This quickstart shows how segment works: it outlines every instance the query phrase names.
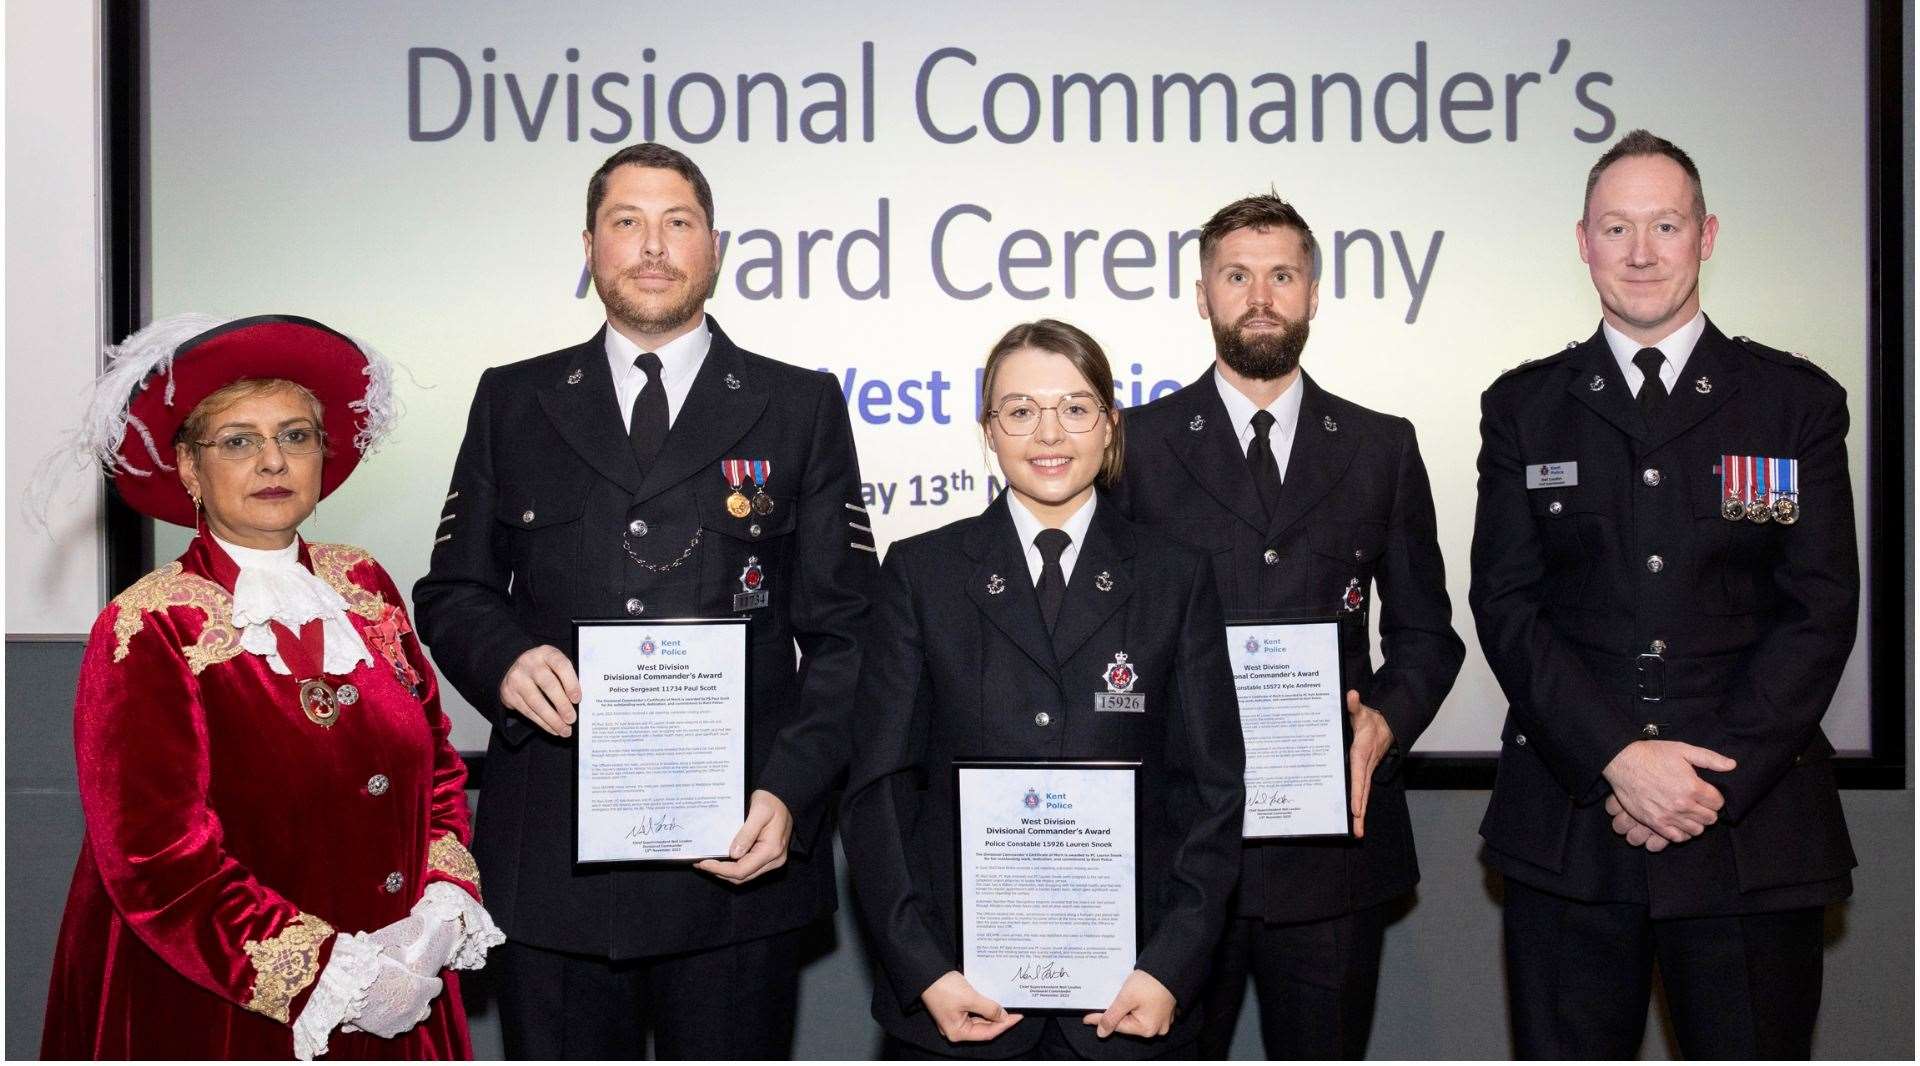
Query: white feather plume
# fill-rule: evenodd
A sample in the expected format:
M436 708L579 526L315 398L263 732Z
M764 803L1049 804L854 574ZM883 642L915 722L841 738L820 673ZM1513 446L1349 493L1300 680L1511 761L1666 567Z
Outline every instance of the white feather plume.
M349 408L366 416L363 424L352 444L365 458L375 452L398 421L401 411L393 392L393 364L367 342L348 335L366 358L367 364L363 371L368 380L366 391L362 399L350 402Z

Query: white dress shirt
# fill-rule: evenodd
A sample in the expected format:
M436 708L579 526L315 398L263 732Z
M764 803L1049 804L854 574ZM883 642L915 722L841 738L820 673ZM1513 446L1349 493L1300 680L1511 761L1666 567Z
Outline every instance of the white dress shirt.
M1037 587L1043 566L1043 558L1034 538L1046 527L1010 489L1006 495L1017 536L1024 546L1032 583ZM1093 517L1097 501L1097 494L1090 494L1084 504L1059 527L1070 536L1069 545L1063 550L1060 562L1064 582L1070 585L1073 569Z
M696 328L654 350L662 362L661 377L667 400L669 427L675 419L710 348L712 335L704 316ZM605 331L605 348L620 407L623 426L630 426L634 405L647 382L646 374L633 364L643 350L609 324Z
M1688 322L1654 345L1644 345L1626 336L1603 319L1602 332L1631 392L1637 397L1644 379L1643 373L1632 360L1644 346L1659 349L1665 357L1659 374L1668 394L1672 395L1693 349L1702 335L1706 324L1704 312L1700 311Z
M1297 376L1291 386L1264 409L1276 419L1269 432L1269 443L1283 484L1288 471L1288 462L1299 419L1304 388L1301 377ZM1216 365L1214 380L1231 422L1236 430L1240 453L1245 456L1255 438L1252 420L1258 410L1253 401L1224 379Z

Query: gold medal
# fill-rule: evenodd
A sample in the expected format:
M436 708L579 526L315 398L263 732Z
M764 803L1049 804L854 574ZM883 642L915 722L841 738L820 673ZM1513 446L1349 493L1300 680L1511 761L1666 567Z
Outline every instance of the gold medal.
M309 720L324 728L331 728L338 719L338 711L334 690L323 681L317 678L302 683L299 696L302 708Z
M727 512L734 518L745 518L750 514L752 507L747 497L737 490L729 495L726 501Z
M1783 495L1775 499L1773 506L1773 519L1782 525L1790 525L1796 523L1799 517L1799 510L1795 498Z

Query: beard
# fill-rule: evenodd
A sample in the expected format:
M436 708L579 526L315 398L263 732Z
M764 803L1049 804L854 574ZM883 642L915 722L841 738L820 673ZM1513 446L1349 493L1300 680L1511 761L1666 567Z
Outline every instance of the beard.
M1250 310L1233 324L1227 325L1214 318L1211 323L1218 355L1225 364L1239 375L1254 380L1273 380L1291 373L1298 365L1309 335L1309 323L1305 320L1295 321L1273 312L1262 314ZM1281 323L1281 329L1249 337L1243 331L1245 326L1258 318Z
M610 320L642 334L657 334L667 332L687 322L700 313L718 272L689 286L676 298L672 292L656 294L654 300L644 303L634 298L633 293L622 284L626 278L646 270L667 273L677 281L685 282L688 277L685 271L663 264L644 264L610 278L594 273L594 284Z

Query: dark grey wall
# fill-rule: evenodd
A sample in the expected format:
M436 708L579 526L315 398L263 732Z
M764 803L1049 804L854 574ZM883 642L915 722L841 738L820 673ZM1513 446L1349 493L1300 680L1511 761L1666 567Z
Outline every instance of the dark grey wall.
M1476 828L1487 798L1485 792L1418 792L1411 797L1425 880L1407 913L1389 932L1371 1053L1374 1057L1495 1059L1509 1057L1499 944L1498 887L1479 864ZM8 642L6 656L7 745L6 886L6 1057L36 1056L53 944L82 830L71 766L70 706L81 649L75 643ZM1818 1058L1912 1059L1914 1051L1913 791L1848 793L1842 795L1861 861L1854 898L1830 914L1825 993L1815 1051ZM867 1015L868 984L863 953L845 910L803 978L797 1056L810 1059L871 1057L877 1049L877 1029ZM483 971L466 981L476 1054L497 1059L502 1052L489 983ZM1660 1006L1656 1003L1641 1054L1648 1058L1676 1057L1662 1030ZM1261 1058L1256 1028L1245 1013L1235 1046L1236 1057Z

